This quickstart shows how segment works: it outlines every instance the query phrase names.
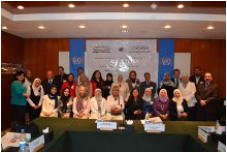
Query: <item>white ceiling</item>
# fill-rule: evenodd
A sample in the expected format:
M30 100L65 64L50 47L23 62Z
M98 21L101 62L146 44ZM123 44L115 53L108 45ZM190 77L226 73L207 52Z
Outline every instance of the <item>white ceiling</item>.
M1 9L1 26L8 26L7 30L2 30L20 37L27 38L182 38L205 39L226 39L226 14L208 13L179 13L174 12L170 13L154 12L132 12L134 13L126 12L91 12L87 13L82 12L60 13L34 13L14 14L2 8ZM121 26L127 23L129 32L127 33L122 33ZM166 29L162 28L167 24L171 25L172 29ZM216 28L210 31L205 28L210 25ZM77 27L82 24L85 25L87 29L81 29ZM40 24L46 27L45 29L41 30L37 28Z

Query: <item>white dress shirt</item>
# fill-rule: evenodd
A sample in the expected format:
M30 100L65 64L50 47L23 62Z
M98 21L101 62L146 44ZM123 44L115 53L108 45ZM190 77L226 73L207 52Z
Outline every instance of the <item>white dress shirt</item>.
M49 95L45 95L43 96L42 105L42 109L40 115L42 117L58 117L58 107L55 108L55 100L53 99L51 99L47 96ZM49 113L53 113L49 116L45 116L44 113L44 112Z
M95 97L92 97L91 100L90 105L91 103L91 115L89 119L97 119L98 117L98 112L99 114L97 101ZM102 97L102 100L100 105L101 107L101 116L105 116L106 114L106 99Z

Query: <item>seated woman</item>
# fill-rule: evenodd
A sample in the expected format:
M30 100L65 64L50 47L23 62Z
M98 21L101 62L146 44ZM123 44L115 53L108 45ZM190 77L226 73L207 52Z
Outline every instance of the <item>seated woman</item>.
M155 100L153 107L154 108L154 112L155 116L157 116L161 118L163 120L168 120L169 116L169 99L167 93L168 92L164 89L161 89L159 93L159 95Z
M50 94L45 95L43 96L42 105L42 109L40 115L42 117L58 117L58 98L59 98L57 94L57 87L56 85L52 85L52 87L50 89Z
M78 96L74 98L73 103L73 117L75 118L84 119L88 119L90 115L90 97L88 96L88 92L84 86L80 86L79 89Z
M108 115L112 117L110 118L113 120L123 120L124 118L124 112L123 114L124 106L124 100L122 96L120 95L119 91L119 87L117 86L113 86L111 90L111 92L112 92L110 96L108 96L107 101L107 107Z
M175 89L173 93L174 95L174 96L171 101L170 104L170 119L173 120L178 120L183 121L187 120L188 112L188 108L187 101L184 99L183 98L181 91L177 89Z
M44 90L41 84L41 80L38 78L36 78L33 82L33 84L27 88L27 92L29 95L28 99L27 97L27 102L29 103L28 108L29 116L30 120L34 120L34 119L39 117L40 116L42 101L42 99L44 95Z
M95 96L91 98L91 115L89 119L100 119L104 120L108 119L106 117L106 99L102 97L102 93L101 89L97 88L95 91Z
M126 108L125 113L126 111L126 119L135 120L139 120L144 118L143 109L144 105L144 101L139 94L139 92L138 88L134 88L133 90L132 88L131 94L127 103L126 104Z
M154 100L156 99L152 98L152 90L149 86L149 88L146 88L144 94L142 98L145 102L144 103L143 112L145 115L149 115L148 116L144 116L150 118L153 114L153 108Z
M73 99L70 94L70 89L66 87L66 89L65 87L62 91L62 94L60 98L58 100L58 108L59 116L63 118L69 118L71 116L72 112L72 107Z

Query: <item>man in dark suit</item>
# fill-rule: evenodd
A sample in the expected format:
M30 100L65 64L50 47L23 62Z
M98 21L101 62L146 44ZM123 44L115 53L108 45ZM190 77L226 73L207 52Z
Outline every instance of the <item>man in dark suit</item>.
M143 95L145 90L145 89L150 87L152 90L152 99L155 95L156 91L156 83L151 81L150 78L150 73L147 72L145 73L144 74L145 81L140 84L140 94Z
M200 67L196 67L195 69L195 73L194 71L195 75L190 77L189 79L190 81L195 83L196 87L200 84L203 84L204 80L204 77L202 76L201 69Z
M54 78L54 75L52 70L48 70L46 76L48 78L42 81L42 84L45 94L50 94L50 90L53 85L56 85L57 87L58 83ZM57 92L59 96L60 93L60 89L56 89L59 90Z
M68 77L68 76L64 71L64 67L60 66L58 68L58 75L55 76L55 80L57 81L57 88L59 88L59 90L60 90L64 81L67 81Z
M181 73L179 69L174 69L173 72L174 78L171 78L171 80L174 84L174 87L177 88L178 88L180 83L181 83L180 73Z
M198 102L197 105L197 119L201 121L215 121L216 119L216 109L218 97L219 92L218 85L213 83L212 80L213 80L212 75L211 73L206 73L204 77L204 83L200 84L197 86L197 90L195 94L195 96Z

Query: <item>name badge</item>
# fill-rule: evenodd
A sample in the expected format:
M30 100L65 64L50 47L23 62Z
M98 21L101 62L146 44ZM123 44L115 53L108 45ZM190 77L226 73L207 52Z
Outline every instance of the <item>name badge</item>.
M106 130L113 130L117 129L117 123L115 122L107 122L97 121L97 129L103 130L101 129Z
M207 143L208 137L208 133L207 133L201 129L199 127L198 130L198 137L203 143Z
M165 125L162 123L145 123L144 126L144 130L147 131L157 131L164 132L165 130Z
M29 148L30 152L35 152L43 147L44 145L45 140L44 139L44 135L42 135L36 139L29 144Z
M218 146L217 150L221 152L226 152L226 145L219 141L218 142Z

